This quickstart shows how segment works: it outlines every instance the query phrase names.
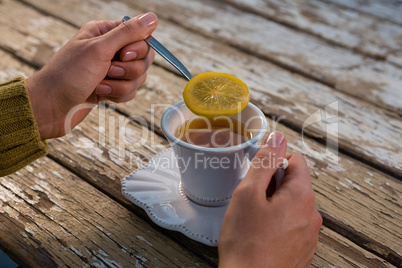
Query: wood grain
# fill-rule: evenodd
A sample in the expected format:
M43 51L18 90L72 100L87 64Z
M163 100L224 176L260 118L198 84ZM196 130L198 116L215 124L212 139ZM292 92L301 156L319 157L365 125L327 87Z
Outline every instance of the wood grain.
M160 233L155 231L152 226L105 195L81 179L49 159L44 157L11 176L0 178L0 220L1 246L12 253L13 259L20 265L24 267L127 267L138 266L155 267L210 266L199 258Z
M288 0L284 1L274 0L267 1L261 0L244 1L238 0L223 0L241 9L267 18L268 19L319 37L327 41L332 44L344 47L359 53L363 55L390 62L402 68L402 28L397 24L365 14L356 10L352 10L338 5L328 4L328 2L314 0L308 1L298 1Z
M321 229L319 240L314 259L311 267L323 268L324 267L370 267L374 268L385 267L397 267L385 261L380 259L371 253L363 250L343 237L329 229L325 227Z
M11 79L19 75L23 75L24 77L28 77L34 73L35 69L17 60L16 59L12 54L8 53L3 50L0 49L0 59L1 57L0 66L0 81L3 82Z
M383 1L369 0L325 0L326 2L331 3L342 6L347 7L360 12L364 12L378 18L385 20L394 22L402 25L402 18L400 15L402 12L402 5L400 1L396 0L387 0Z

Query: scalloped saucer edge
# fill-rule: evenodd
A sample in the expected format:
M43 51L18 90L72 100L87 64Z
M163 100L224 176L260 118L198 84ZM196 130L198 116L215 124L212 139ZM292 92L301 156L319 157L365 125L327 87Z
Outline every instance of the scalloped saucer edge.
M215 247L218 245L219 235L224 215L228 205L217 207L213 207L203 206L196 203L187 198L180 185L180 172L178 170L172 147L155 155L146 166L136 170L128 176L122 180L122 191L123 195L136 205L144 209L152 221L163 228L180 232L192 239L207 245Z

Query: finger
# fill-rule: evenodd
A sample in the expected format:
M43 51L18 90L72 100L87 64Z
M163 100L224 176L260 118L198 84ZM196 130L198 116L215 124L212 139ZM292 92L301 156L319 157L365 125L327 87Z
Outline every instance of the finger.
M302 155L298 154L294 154L289 157L288 162L289 162L285 178L283 182L283 186L290 191L292 195L303 193L306 191L311 191L312 187L310 173L307 164L306 159ZM289 183L293 186L288 186Z
M109 46L112 50L116 52L122 48L130 44L143 40L150 35L155 30L158 21L157 17L154 13L150 12L143 15L138 16L127 21L121 23L116 27L106 33L100 37L103 42Z
M91 38L93 37L102 35L106 33L120 25L123 22L120 20L114 20L112 21L91 21L81 26L80 30L76 33L76 38L80 39L84 39Z
M120 60L124 62L142 59L146 57L148 55L150 48L148 44L144 41L138 41L136 42L128 45L123 48L120 53Z
M148 69L152 63L154 59L155 54L153 50L150 50L148 54L144 59L126 62L116 61L112 62L112 64L108 72L108 77L112 78L121 79L132 80L136 79L144 74Z
M242 182L247 183L253 184L255 188L260 190L264 192L264 198L267 189L272 177L278 168L282 163L286 153L287 141L283 134L279 132L272 132L269 136L265 142L261 145L258 151L252 161L251 166L247 174Z
M127 102L135 98L137 91L137 90L134 91L130 93L131 94L126 95L123 97L107 97L106 99L111 101L115 103L122 103Z
M101 84L96 88L95 93L102 97L110 100L116 102L124 102L132 99L135 95L136 90L145 83L146 77L146 73L134 80L106 80L108 79L103 80Z

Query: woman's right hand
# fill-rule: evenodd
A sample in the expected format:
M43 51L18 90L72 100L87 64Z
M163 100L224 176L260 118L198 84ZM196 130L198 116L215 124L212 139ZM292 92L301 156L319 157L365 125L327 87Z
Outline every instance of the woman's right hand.
M295 154L287 156L289 163L283 183L279 189L270 197L266 197L266 191L273 175L285 156L286 150L286 140L280 132L273 132L258 151L246 176L236 189L229 205L223 221L219 242L219 249L220 267L276 267L280 268L287 267L310 267L318 240L318 235L322 222L322 218L314 205L315 197L311 182L310 175L306 162L303 156Z

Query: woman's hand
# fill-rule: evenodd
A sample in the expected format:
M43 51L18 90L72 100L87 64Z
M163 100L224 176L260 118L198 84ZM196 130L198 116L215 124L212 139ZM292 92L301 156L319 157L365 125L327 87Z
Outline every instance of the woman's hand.
M220 267L276 267L280 268L303 267L310 267L316 246L318 242L318 234L323 220L314 205L314 192L312 188L309 171L305 159L300 155L287 156L289 163L283 183L279 189L270 197L266 197L266 191L273 175L285 157L286 147L286 140L280 132L273 132L261 147L253 160L252 165L246 176L236 189L234 193L224 218L219 241L219 249Z
M137 90L146 80L146 71L153 61L154 57L154 52L143 40L153 32L157 25L157 16L151 12L137 17L126 22L118 21L96 21L88 23L82 27L72 39L55 54L49 62L38 73L27 79L28 89L32 106L42 140L63 136L83 120L95 105L106 99L116 102L125 102L134 98Z

